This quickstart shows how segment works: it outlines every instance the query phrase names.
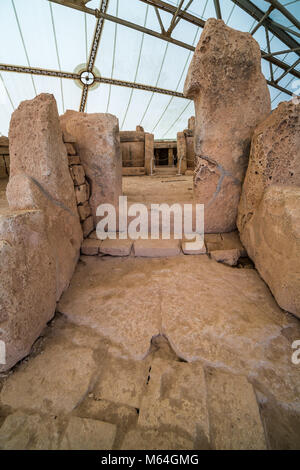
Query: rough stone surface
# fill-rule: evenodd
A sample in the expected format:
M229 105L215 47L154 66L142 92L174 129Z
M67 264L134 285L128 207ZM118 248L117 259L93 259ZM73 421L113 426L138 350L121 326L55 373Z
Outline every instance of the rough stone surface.
M86 183L82 185L75 187L75 193L77 204L82 204L88 200L89 198L89 189Z
M201 249L193 250L190 248L189 243L192 243L189 241L183 240L181 244L181 247L184 254L189 255L194 255L205 254L207 253L207 249L206 248L205 243L203 243L203 247Z
M74 111L67 111L61 118L61 123L63 130L66 130L75 136L77 149L84 167L85 173L91 185L91 195L89 200L95 224L97 222L96 211L99 204L108 203L117 205L119 196L122 195L122 162L120 146L118 119L114 115L97 113L93 114L81 113Z
M62 137L56 103L52 94L42 94L31 100L22 102L12 116L9 133L10 145L10 179L7 188L7 198L11 209L42 209L45 213L49 239L56 262L57 290L57 300L68 286L78 260L82 234L76 204L72 179L70 175L66 150Z
M32 345L54 313L56 304L56 275L55 260L46 233L46 221L43 212L38 210L14 212L0 217L0 339L6 343L6 364L0 364L0 371L8 369L29 353Z
M187 168L187 146L185 134L183 132L179 132L178 134L177 132L177 153L178 159L177 163L178 173L184 175Z
M94 221L92 215L91 215L84 220L82 224L83 237L86 238L94 229Z
M78 211L80 218L81 221L83 221L88 217L90 216L91 212L90 206L88 202L88 200L81 205L78 206Z
M210 433L212 437L212 446L217 450L266 450L266 444L264 432L254 391L252 386L245 377L222 372L215 369L209 369L206 374L209 416L210 422Z
M29 415L19 411L8 416L0 430L0 450L58 450L60 432L57 421L54 416L50 417L42 417L37 414Z
M241 253L239 249L230 249L228 250L223 250L211 251L210 256L211 254L211 258L220 263L222 263L231 266L236 266L240 257Z
M107 239L102 241L100 249L100 253L113 256L129 256L131 252L133 241L129 239L124 240L120 239Z
M122 259L113 257L86 257L81 257L83 263L78 264L77 271L72 280L72 286L63 296L58 306L58 310L74 323L91 327L123 346L127 352L128 358L143 359L147 354L150 347L151 338L159 333L159 327L160 321L159 317L160 301L158 296L156 283L148 279L148 268L138 273L131 272L131 261L136 258L126 258ZM112 279L107 276L107 268L112 275ZM118 297L118 302L114 301Z
M98 255L100 250L100 248L102 241L97 239L88 238L84 240L81 247L81 253L84 255L91 256Z
M172 431L165 431L154 429L147 429L140 427L138 427L128 432L125 437L122 444L121 450L172 450L176 451L181 450L194 450L194 441L185 436L180 436L179 434Z
M94 359L92 350L85 347L71 347L63 343L58 344L49 344L46 350L26 364L23 364L10 378L10 380L5 383L0 396L1 403L15 409L21 408L47 414L62 413L69 413L75 408L89 391L92 385L92 379L95 373L97 367Z
M107 361L105 369L101 374L100 378L93 391L93 394L96 399L102 399L139 409L143 395L145 394L149 369L149 365L144 361L135 361L112 357Z
M281 184L291 186L300 186L300 105L290 101L280 103L278 107L256 128L252 139L249 163L243 186L242 196L240 201L238 219L237 223L242 239L247 238L247 225L258 208L260 202L267 187L271 185Z
M85 183L85 173L82 165L72 165L70 169L71 175L74 182L74 185L79 186Z
M153 173L154 169L154 135L152 134L146 133L145 136L145 164L146 174L149 175Z
M148 427L156 429L160 426L164 426L169 429L184 431L190 439L194 440L198 437L202 442L206 441L208 446L209 436L209 431L206 390L204 371L202 365L198 363L190 364L175 362L165 361L161 359L156 359L152 362L149 380L147 387L147 392L142 401L139 415L138 424L144 427Z
M248 253L260 274L268 285L279 305L284 309L294 314L300 318L300 187L277 185L272 185L267 188L259 206L241 234L243 242L247 248Z
M194 191L196 202L205 204L205 232L211 233L232 231L235 227L241 188L248 162L250 142L254 129L270 112L270 97L266 82L261 70L261 55L258 43L247 33L234 30L225 25L223 21L211 18L206 23L189 69L184 89L185 96L194 99L196 112L195 143L196 164L194 179Z
M92 450L96 451L103 450L110 450L112 449L116 434L116 426L112 424L90 419L75 417L71 417L61 443L60 450Z
M134 241L134 250L135 256L140 257L164 257L175 256L179 255L181 251L180 248L180 241L178 240L144 240L143 239Z

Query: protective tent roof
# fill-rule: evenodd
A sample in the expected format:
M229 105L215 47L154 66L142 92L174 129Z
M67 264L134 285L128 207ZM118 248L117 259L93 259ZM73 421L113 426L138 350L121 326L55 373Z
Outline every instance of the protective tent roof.
M89 0L0 0L0 134L7 135L11 113L22 100L30 99L42 92L54 93L60 114L67 109L84 110L88 112L108 112L118 116L121 130L133 130L139 123L148 132L153 132L158 139L170 139L186 127L188 118L195 113L193 102L182 97L183 85L193 53L191 48L198 43L204 21L211 17L221 17L229 26L242 31L251 32L268 58L262 60L262 70L269 83L273 109L281 101L291 99L291 93L300 93L300 60L299 37L300 1L228 0L167 0ZM90 70L96 78L102 77L90 86L82 85L78 77L82 71L87 70L91 58ZM172 20L176 25L171 34L172 42L165 37ZM134 89L120 81L146 85ZM97 9L105 15L97 19L93 11ZM140 30L132 29L125 21L138 26ZM187 14L195 20L191 21L181 17ZM91 54L94 45L98 51L96 55ZM278 67L278 60L285 65ZM163 89L159 94L155 88ZM180 11L183 15L173 16ZM289 51L282 54L275 54L283 51ZM267 61L271 56L273 63Z

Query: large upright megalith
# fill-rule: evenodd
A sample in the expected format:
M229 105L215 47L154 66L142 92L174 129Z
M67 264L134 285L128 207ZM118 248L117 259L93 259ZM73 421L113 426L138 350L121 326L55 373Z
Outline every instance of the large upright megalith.
M117 118L110 114L97 113L91 114L78 112L69 110L60 118L62 129L73 135L76 139L76 145L87 177L91 186L90 204L95 224L97 221L96 212L99 205L105 203L109 203L117 206L122 192L122 159L120 145L119 126Z
M206 23L189 69L184 88L185 96L194 100L196 116L195 135L195 143L196 165L194 179L194 193L196 202L205 204L205 232L224 232L233 230L236 225L237 210L243 181L248 161L251 137L255 128L270 112L270 97L266 81L261 71L261 55L259 46L249 33L240 32L230 28L221 20L209 19Z
M9 133L10 149L10 179L7 188L7 197L10 209L14 210L33 209L41 209L45 212L47 233L55 261L57 286L56 291L57 301L68 286L79 257L82 234L76 203L73 182L69 170L67 153L63 142L56 102L52 94L41 94L32 100L22 102L12 116Z

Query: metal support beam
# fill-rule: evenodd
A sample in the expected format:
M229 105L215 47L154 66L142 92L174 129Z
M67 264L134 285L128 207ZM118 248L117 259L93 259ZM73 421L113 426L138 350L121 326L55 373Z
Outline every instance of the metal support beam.
M265 18L263 23L268 29L272 34L278 38L290 48L295 48L299 47L299 43L292 37L284 31L284 28L279 25L269 18ZM265 13L249 0L231 0L233 2L251 16L257 21L259 22ZM297 54L300 56L300 53Z
M267 47L268 53L271 54L271 50L269 37L269 33L267 28L265 26L265 31ZM273 83L274 82L273 67L271 62L269 62L269 66L271 82Z
M93 38L91 46L90 53L87 65L87 71L93 73L93 71L100 42L102 34L104 22L104 18L100 16L97 20ZM84 112L85 110L88 94L89 88L87 85L83 85L80 107L79 106L80 112ZM109 4L109 0L101 0L100 9L101 13L106 13Z
M275 0L265 0L269 3L271 3L271 5L279 11L295 26L299 29L300 29L300 23L297 18L294 17L279 1Z
M289 69L285 71L281 76L280 74L280 77L276 79L274 83L276 83L276 84L281 80L289 73L294 70L296 66L300 63L300 57L293 65L289 67Z
M155 12L160 26L162 34L165 34L166 32L161 18L158 8L155 7Z
M282 87L275 83L268 80L267 79L267 84L278 90L291 96L293 96L293 93L290 91Z
M75 73L71 73L48 69L29 67L20 66L7 64L0 64L0 71L23 73L27 74L38 75L61 78L65 78L75 80L80 80L80 75ZM133 82L126 81L103 77L95 77L95 82L108 84L116 86L120 86L142 90L181 98L185 98L183 94L176 91L160 88L144 84ZM84 89L85 87L88 85L84 85Z
M274 9L274 7L272 6L270 6L266 13L263 15L259 21L255 26L251 32L252 37L255 33L257 31L264 21Z
M80 75L78 74L48 69L28 67L14 65L4 64L0 64L0 71L22 73L37 75L47 76L52 77L63 78L75 80L80 80ZM121 86L136 89L157 93L184 98L183 94L175 91L142 84L109 78L101 77L96 77L95 80L96 82L108 84L116 86ZM292 92L282 87L277 84L267 80L267 84L279 90L292 96Z
M273 56L287 54L293 52L300 51L300 47L293 49L288 49L281 51L274 52L262 55L263 58L267 58Z
M158 8L173 15L176 13L177 7L174 6L164 1L158 0L139 0L151 6L157 7ZM182 11L179 11L177 16L197 26L199 26L203 28L206 22L195 16L189 13L184 10L180 10Z
M93 10L89 8L76 6L73 5L72 7L85 12L92 15L97 16L101 16L109 21L111 21L141 32L158 38L174 44L192 51L196 50L194 47L188 44L173 39L164 35L127 21L102 13L97 10ZM180 11L178 15L184 19L195 24L200 27L204 27L205 22L197 17L193 17L194 21L190 19L190 13L187 18L184 12ZM161 4L167 5L171 8L173 13L176 8L166 3L159 0L139 0L141 1L150 5L150 4L164 10L166 7L162 8ZM266 58L266 60L271 62L274 65L286 71L289 67L289 65L279 60L272 56ZM300 79L300 72L292 69L291 74ZM52 2L67 5L61 0L48 0ZM245 2L245 0L231 0L236 3ZM299 44L293 40L293 44L296 44L295 48L299 47ZM262 57L266 52L261 51ZM269 28L270 32L272 30Z
M170 36L172 32L176 25L176 23L175 23L179 13L180 13L182 6L184 2L184 0L180 0L180 1L174 14L169 27L166 33L168 37L169 36Z
M214 5L216 13L217 19L222 19L221 10L219 0L214 0Z

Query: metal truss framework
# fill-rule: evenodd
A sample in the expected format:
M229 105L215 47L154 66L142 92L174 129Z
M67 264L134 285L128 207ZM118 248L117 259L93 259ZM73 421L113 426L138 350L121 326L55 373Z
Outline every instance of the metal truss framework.
M138 83L96 76L94 70L95 62L100 43L104 21L110 21L155 37L191 51L196 50L192 45L176 40L170 36L180 20L184 20L202 29L206 23L202 19L191 14L187 11L193 0L189 1L183 10L184 0L180 0L177 7L161 0L139 0L154 8L161 28L160 33L111 15L107 14L109 0L101 0L100 9L92 9L77 0L47 0L53 3L76 9L96 17L97 21L85 72L86 77L90 77L90 82L80 74L30 67L25 67L16 65L0 64L0 70L31 74L32 75L41 75L78 80L82 87L82 93L79 111L84 112L87 100L89 88L95 82L149 91L183 98L183 94L178 92ZM230 0L258 22L252 31L252 35L261 27L265 28L267 47L267 52L261 51L262 58L270 63L270 79L267 84L291 96L292 92L278 83L288 74L300 79L300 71L296 70L296 66L300 63L300 59L294 62L291 66L277 58L276 56L293 52L300 56L300 44L292 35L300 38L300 33L284 26L272 20L269 16L271 12L277 9L299 30L300 23L293 15L276 0L267 0L270 4L270 8L265 12L261 11L255 4L248 0ZM280 39L289 49L273 53L271 52L269 34L273 35ZM168 31L164 27L160 15L159 10L170 13L172 17ZM223 17L219 0L214 0L217 19ZM274 81L273 65L283 70L282 74Z

